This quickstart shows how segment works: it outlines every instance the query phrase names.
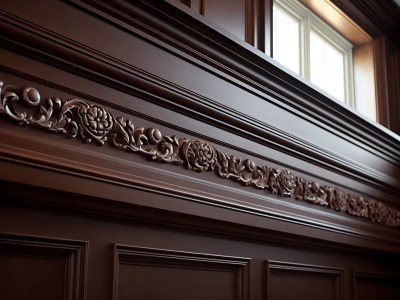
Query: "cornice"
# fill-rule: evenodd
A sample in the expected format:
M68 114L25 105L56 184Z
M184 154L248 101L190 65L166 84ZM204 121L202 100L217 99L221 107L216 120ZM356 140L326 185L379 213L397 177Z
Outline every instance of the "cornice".
M73 138L78 138L86 143L95 143L101 146L106 144L115 149L143 155L154 161L174 164L198 172L212 172L221 178L233 180L245 186L252 186L278 196L303 201L328 208L335 211L362 218L390 227L400 227L400 211L395 209L380 201L373 199L366 199L360 196L347 193L338 187L323 186L316 181L311 181L293 174L289 170L257 165L251 159L241 159L222 151L210 144L200 140L162 135L159 129L138 127L129 120L125 120L121 117L115 117L108 111L100 106L91 104L79 99L64 100L57 98L41 99L38 91L32 87L27 87L17 90L14 86L8 85L4 87L1 81L0 116L21 125L33 126L47 131L63 134Z
M155 1L139 1L134 4L123 1L113 1L106 4L100 1L88 1L89 4L74 1L80 6L108 20L124 30L132 31L132 28L136 28L157 39L152 42L162 41L190 55L190 59L195 58L245 84L240 86L252 93L256 90L259 97L344 139L390 162L400 165L400 138L389 130L360 116L346 107L330 99L328 95L322 94L299 76L295 77L283 70L281 66L267 56L227 32L223 32L205 19L189 11L185 13L170 3ZM323 161L327 158L320 157L319 161ZM346 165L341 165L341 169L346 169ZM278 137L280 144L285 143ZM301 144L300 140L295 144Z
M55 65L109 86L140 97L179 112L246 137L258 143L269 146L293 156L345 175L383 190L390 190L392 193L396 186L391 178L329 151L288 134L279 129L229 108L213 100L193 93L125 63L56 34L3 11L2 16L4 21L1 25L3 29L3 38L4 46L44 61L49 64ZM350 141L393 163L400 164L396 148L400 145L381 141L375 141L373 149L367 144L348 137L354 134L360 139L359 132L350 131L343 135L329 127L324 127L320 120L324 120L324 109L312 102L307 103L317 109L318 121L307 115L307 120ZM276 105L297 115L299 110L306 110L310 115L314 112L307 107L299 106L298 110L288 107L284 101L292 101L290 97L305 93L296 88L294 92L289 89L282 90L286 95L278 94L270 89L267 91L272 95ZM331 114L335 119L334 125L337 126L339 116ZM241 80L250 80L249 85L255 82L241 76ZM224 71L237 73L230 69L224 67ZM216 61L212 62L204 56L208 63L216 64ZM328 99L327 104L332 105L333 101ZM290 78L284 85L290 85ZM265 91L257 82L257 87ZM276 86L274 82L268 79L270 83ZM365 141L372 138L368 136ZM242 52L247 50L242 47ZM266 99L265 95L259 94Z
M400 141L399 137L380 125L366 120L344 106L330 99L328 95L321 93L299 76L291 75L272 59L229 33L222 30L206 19L188 10L183 11L174 6L173 1L138 1L133 4L126 1L111 1L106 4L102 1L94 0L88 1L89 5L82 5L80 0L74 1L96 14L101 14L96 8L115 18L115 24L129 31L124 23L140 29L149 34L205 62L223 72L274 98L267 100L299 116L298 112L303 112L307 120L354 143L360 141L356 144L377 155L384 153L399 163ZM114 21L109 17L109 21Z

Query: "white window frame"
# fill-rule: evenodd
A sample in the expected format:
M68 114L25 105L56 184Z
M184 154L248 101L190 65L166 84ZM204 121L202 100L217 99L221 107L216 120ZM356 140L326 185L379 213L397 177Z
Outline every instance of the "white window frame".
M300 75L310 81L310 34L313 30L326 40L334 47L343 54L344 59L345 97L345 103L355 108L354 93L353 65L352 54L353 45L333 29L330 26L297 0L274 0L273 13L273 17L276 13L276 9L277 7L299 20L300 24L300 30L299 34L300 38ZM274 16L273 18L273 27L276 25Z

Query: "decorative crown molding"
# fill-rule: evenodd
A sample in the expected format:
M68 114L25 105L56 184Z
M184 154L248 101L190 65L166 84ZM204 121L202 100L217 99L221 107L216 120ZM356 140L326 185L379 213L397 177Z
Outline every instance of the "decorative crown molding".
M393 208L375 199L366 199L360 196L350 194L337 187L323 186L316 182L294 175L288 170L264 166L257 166L254 161L247 159L242 160L226 153L203 141L162 135L159 129L153 128L136 127L129 119L125 121L122 116L116 118L101 106L91 104L79 99L73 99L65 100L57 98L51 98L41 101L39 92L35 88L26 87L18 91L14 86L8 85L3 87L3 82L0 82L0 115L21 125L28 125L63 134L72 138L77 137L86 143L94 142L100 145L107 144L120 150L140 153L156 161L171 163L183 166L190 170L199 171L212 171L220 177L237 181L245 185L251 185L277 195L307 202L323 206L339 212L344 212L350 215L364 218L389 227L400 227L400 211Z

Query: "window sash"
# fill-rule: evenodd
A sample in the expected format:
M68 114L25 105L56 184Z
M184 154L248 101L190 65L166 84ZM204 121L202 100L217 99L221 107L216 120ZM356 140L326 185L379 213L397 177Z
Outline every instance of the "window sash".
M343 102L343 100L349 105L355 108L354 97L353 64L352 59L352 44L339 34L312 12L297 1L293 0L287 0L283 1L279 0L275 0L274 5L274 17L278 9L284 11L298 20L300 25L299 35L300 59L300 72L296 72L311 81L311 63L310 36L312 31L319 35L336 50L343 54L344 59L343 64L344 76L344 99L336 99ZM275 44L277 29L273 28L273 45ZM274 47L273 56L277 56L275 46ZM273 26L277 26L276 19L275 16ZM285 65L281 58L277 61ZM318 88L330 93L314 83Z

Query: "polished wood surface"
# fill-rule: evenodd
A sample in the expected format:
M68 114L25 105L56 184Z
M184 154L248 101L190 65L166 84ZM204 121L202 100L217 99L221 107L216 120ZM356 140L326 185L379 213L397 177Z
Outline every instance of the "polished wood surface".
M0 15L0 79L2 83L0 117L0 299L270 299L398 299L400 236L398 221L400 182L400 137L379 125L374 124L287 71L267 56L270 36L270 1L236 1L227 15L227 1L165 1L2 1ZM388 105L395 110L393 103L398 87L394 88L400 66L389 20L380 28L389 30L381 45L388 51L382 71L386 76ZM360 20L376 20L367 12L363 15L358 2L347 6Z

